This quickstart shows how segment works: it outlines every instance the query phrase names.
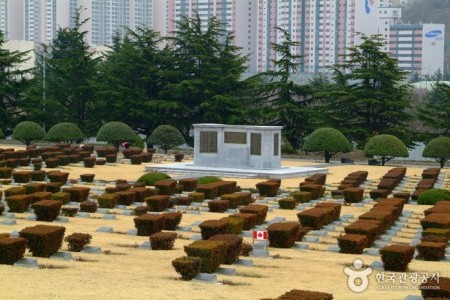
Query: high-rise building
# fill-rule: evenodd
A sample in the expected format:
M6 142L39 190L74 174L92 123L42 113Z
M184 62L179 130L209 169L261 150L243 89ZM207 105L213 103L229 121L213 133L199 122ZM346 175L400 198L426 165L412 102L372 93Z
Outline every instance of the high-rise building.
M400 25L394 25L390 27L389 44L389 49L390 55L398 60L398 65L402 70L420 75L432 75L439 70L443 73L444 63L444 46L445 24L402 24Z
M23 11L23 2L14 0L0 0L0 29L4 34L7 39L22 40L23 39L24 18Z

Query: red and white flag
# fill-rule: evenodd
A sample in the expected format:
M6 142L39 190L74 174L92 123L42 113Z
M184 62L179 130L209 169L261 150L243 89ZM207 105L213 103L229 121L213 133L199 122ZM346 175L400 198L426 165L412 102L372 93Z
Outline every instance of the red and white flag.
M253 233L253 239L256 240L267 240L268 238L268 232L264 230L254 230Z

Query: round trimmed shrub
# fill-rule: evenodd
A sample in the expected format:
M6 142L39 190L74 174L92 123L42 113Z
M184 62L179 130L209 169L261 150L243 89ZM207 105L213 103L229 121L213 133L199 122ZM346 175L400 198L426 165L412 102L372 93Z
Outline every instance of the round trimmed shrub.
M199 177L197 180L197 184L205 184L218 182L223 181L220 177L214 176L202 176L204 177Z
M423 151L422 156L425 157L429 158L433 158L440 163L440 167L444 169L445 163L450 157L450 137L437 137L439 138L432 139L426 146Z
M311 133L306 139L303 148L304 151L319 152L324 152L325 163L329 163L331 157L337 153L341 152L344 153L350 152L352 149L351 145L347 138L339 131L333 128L320 128Z
M396 137L392 135L386 134L382 134L371 137L365 146L364 151L365 156L375 156L381 158L381 165L384 166L386 162L396 157L408 157L409 154L405 145L401 140Z
M146 143L150 144L157 145L164 150L167 155L167 150L171 148L185 143L184 137L179 130L172 126L168 125L161 125L156 128L148 138Z
M426 191L421 194L420 195L417 201L419 205L434 205L436 202L444 200L450 201L450 191L445 189L431 189Z
M103 125L99 130L96 137L97 141L104 141L112 144L117 147L124 141L132 142L136 141L137 137L136 133L127 125L121 122L116 122L112 121L114 122L109 122Z
M62 122L57 124L50 128L45 137L45 140L49 141L58 142L73 142L81 140L84 138L83 134L79 127L76 124L68 122Z
M156 172L151 172L143 175L136 181L139 182L146 182L144 183L148 186L154 186L156 182L166 179L170 179L172 178L168 175L164 173Z
M13 131L12 136L13 139L20 141L24 143L28 146L32 143L38 141L42 140L45 136L45 132L43 128L39 125L36 123L29 121L25 121L16 125Z

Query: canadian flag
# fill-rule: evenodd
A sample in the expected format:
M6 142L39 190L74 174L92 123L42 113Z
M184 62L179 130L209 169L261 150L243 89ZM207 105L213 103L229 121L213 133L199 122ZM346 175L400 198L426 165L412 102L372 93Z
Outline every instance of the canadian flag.
M253 233L253 239L256 240L267 240L268 238L268 232L264 230L254 230Z

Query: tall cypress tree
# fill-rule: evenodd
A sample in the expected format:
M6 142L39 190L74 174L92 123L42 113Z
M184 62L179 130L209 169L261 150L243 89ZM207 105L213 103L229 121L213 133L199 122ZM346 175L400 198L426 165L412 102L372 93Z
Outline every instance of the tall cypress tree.
M26 101L25 93L30 83L30 75L32 71L31 69L24 69L20 66L27 61L28 52L12 51L5 49L5 41L3 32L0 31L0 128L4 129L7 127L13 128L18 120L24 115L24 104Z

